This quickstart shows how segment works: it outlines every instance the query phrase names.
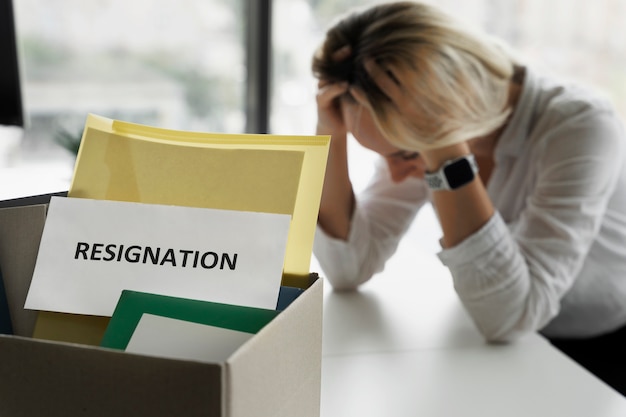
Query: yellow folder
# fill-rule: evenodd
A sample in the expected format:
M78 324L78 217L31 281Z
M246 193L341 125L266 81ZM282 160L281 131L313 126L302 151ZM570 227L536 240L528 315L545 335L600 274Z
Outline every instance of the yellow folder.
M94 115L88 115L68 196L72 197L136 202L288 214L292 215L285 256L283 285L304 287L308 282L313 242L330 140L329 136L292 136L233 134L217 134L171 130L123 122ZM82 336L85 318L61 313L40 312L33 337L94 344L98 344L99 331L87 341ZM74 320L80 321L80 327L72 326Z

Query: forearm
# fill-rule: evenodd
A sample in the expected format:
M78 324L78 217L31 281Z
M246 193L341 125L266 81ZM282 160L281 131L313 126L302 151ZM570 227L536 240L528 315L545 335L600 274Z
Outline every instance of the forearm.
M318 220L320 227L329 235L335 238L346 240L348 236L352 214L354 209L355 199L352 185L349 178L347 156L347 151L346 134L341 135L332 135L329 154L320 205Z
M444 247L449 248L458 244L481 228L493 216L494 208L481 179L478 174L472 182L455 190L436 191L432 193L432 202L437 212L443 234L442 242ZM429 171L436 171L447 161L469 154L470 150L466 143L460 144L421 153Z
M373 164L374 170L372 177L365 188L357 195L351 217L348 236L346 240L334 239L326 234L320 226L316 236L314 250L323 270L332 286L337 289L353 289L370 279L375 274L383 269L386 262L395 252L401 239L409 228L419 210L428 200L428 191L424 182L418 178L411 178L399 183L393 183L385 162L379 161Z

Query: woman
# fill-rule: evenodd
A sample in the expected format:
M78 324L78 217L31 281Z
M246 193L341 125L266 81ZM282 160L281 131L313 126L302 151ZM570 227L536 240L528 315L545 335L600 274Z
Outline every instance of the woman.
M331 28L313 60L313 72L319 80L317 133L333 136L319 215L315 253L327 278L336 290L354 289L382 270L423 203L431 201L437 213L443 234L440 260L450 269L458 295L484 337L493 342L511 341L526 333L538 331L585 366L626 394L624 377L620 375L626 341L626 133L610 104L588 91L543 76L515 61L499 43L473 32L431 6L410 2L384 4L348 15ZM348 132L361 144L383 156L369 187L360 196L355 196L348 176L346 142Z

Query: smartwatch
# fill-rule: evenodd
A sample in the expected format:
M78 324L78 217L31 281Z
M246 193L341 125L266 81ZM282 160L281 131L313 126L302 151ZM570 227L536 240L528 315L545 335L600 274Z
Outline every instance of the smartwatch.
M456 159L444 162L440 169L435 172L426 172L424 179L430 189L435 191L440 190L455 190L473 181L478 171L478 167L474 155L470 154Z

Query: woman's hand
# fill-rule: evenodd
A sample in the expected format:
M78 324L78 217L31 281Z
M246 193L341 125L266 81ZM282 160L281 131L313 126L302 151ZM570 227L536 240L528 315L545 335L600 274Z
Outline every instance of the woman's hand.
M340 96L348 91L348 82L332 83L321 79L318 84L318 91L316 96L318 117L316 131L317 134L322 134L341 137L346 136L347 132L346 126L342 116L340 104Z
M346 125L343 119L340 104L340 97L348 91L349 86L347 81L339 82L333 82L326 80L320 80L318 83L318 91L316 96L318 116L316 134L325 134L340 137L345 137L347 133ZM348 58L351 52L350 46L344 46L333 53L332 59L339 62Z

